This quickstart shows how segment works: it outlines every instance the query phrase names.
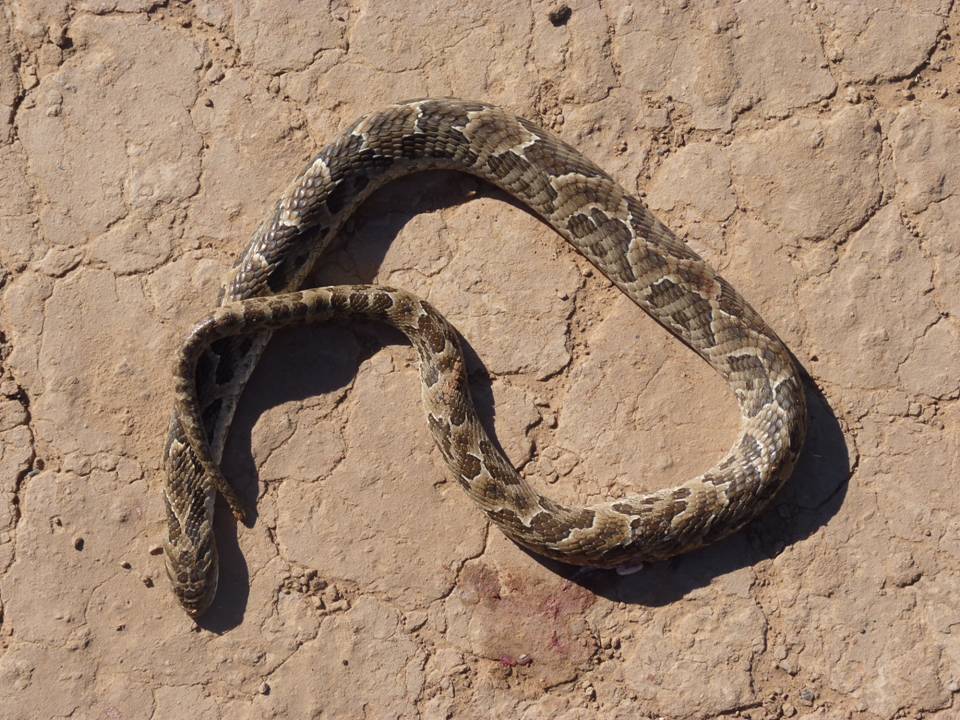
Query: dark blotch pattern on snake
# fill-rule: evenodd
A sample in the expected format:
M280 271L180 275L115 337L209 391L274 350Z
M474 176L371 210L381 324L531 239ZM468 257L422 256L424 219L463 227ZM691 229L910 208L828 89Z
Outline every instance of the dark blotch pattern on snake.
M418 354L428 425L454 478L503 532L534 552L572 564L610 568L669 557L720 539L755 516L789 476L806 432L806 410L799 372L783 343L734 289L616 182L577 151L534 124L487 104L443 98L402 102L362 118L321 151L281 197L236 264L221 294L221 307L196 326L175 362L176 406L165 450L166 564L177 598L192 617L201 614L213 600L219 571L212 529L215 493L221 491L236 516L243 517L243 506L218 468L236 403L273 329L336 319L372 319L390 323L408 335ZM741 409L741 432L731 450L710 470L679 487L599 503L587 508L563 506L539 494L512 467L489 439L471 403L457 333L433 307L404 291L369 285L298 290L347 217L376 189L392 179L430 169L459 170L495 184L537 213L640 307L719 372L735 393Z

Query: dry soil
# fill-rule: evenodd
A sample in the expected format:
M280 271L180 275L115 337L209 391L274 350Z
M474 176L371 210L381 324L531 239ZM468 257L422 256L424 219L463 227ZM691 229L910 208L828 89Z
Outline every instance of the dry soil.
M449 0L195 0L2 0L0 21L0 717L18 718L583 718L701 720L957 718L960 704L960 75L956 59L960 14L951 0L840 0L476 2ZM193 322L214 306L222 277L280 190L340 127L390 101L421 96L458 96L492 101L549 126L634 190L735 285L781 334L810 374L811 434L795 476L759 520L721 544L625 577L546 566L503 539L446 474L422 416L413 352L387 331L333 327L277 335L243 398L224 464L258 512L252 527L236 527L222 511L217 529L224 567L218 604L196 628L170 594L162 563L161 449L172 401L171 358ZM344 244L313 281L364 280L403 286L429 298L460 328L473 351L473 389L513 463L556 497L581 501L675 483L710 466L735 435L736 406L719 378L608 285L541 223L474 179L441 174L402 181L374 196L344 231Z

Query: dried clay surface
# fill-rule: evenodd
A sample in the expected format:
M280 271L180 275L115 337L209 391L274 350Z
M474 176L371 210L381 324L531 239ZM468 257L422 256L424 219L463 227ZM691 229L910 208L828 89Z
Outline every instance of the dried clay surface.
M458 718L700 720L955 718L960 710L960 176L959 11L950 0L569 1L541 2L214 0L4 0L0 9L0 711L3 720L46 718ZM414 352L381 328L332 326L277 334L243 398L223 463L257 513L249 528L217 513L223 571L217 604L196 628L170 594L162 563L161 451L172 402L171 358L192 324L215 304L221 279L278 193L322 145L355 117L396 99L452 95L495 102L552 128L634 191L738 288L784 338L810 375L811 433L793 480L754 524L717 545L627 576L544 565L502 538L445 472L421 411ZM626 300L545 226L486 185L457 174L410 177L378 192L357 214L313 282L370 281L402 286L426 297L456 324L470 345L473 389L483 414L516 467L554 497L578 502L677 483L709 467L736 434L737 407L720 379Z

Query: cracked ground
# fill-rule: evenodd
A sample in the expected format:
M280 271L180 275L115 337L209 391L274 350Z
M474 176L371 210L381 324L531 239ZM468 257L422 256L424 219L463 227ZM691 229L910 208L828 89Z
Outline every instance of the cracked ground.
M960 710L960 178L960 74L956 59L960 12L949 0L600 1L495 3L256 0L3 0L0 15L0 710L1 718L449 718L739 720L953 719ZM456 95L495 102L553 129L635 192L739 289L792 348L810 376L811 433L795 475L757 522L715 546L623 576L544 565L505 540L446 474L422 415L413 351L390 333L367 325L277 334L245 393L225 454L225 469L257 511L251 527L237 527L220 507L217 531L223 567L218 603L196 628L170 594L162 563L161 449L172 405L171 359L192 324L215 304L221 279L276 196L320 147L355 117L397 99ZM460 329L470 346L474 396L512 461L539 487L563 501L588 502L642 488L668 487L708 468L736 435L737 406L719 378L613 289L546 227L486 185L454 174L411 178L380 191L359 211L313 282L372 281L404 287L428 298Z

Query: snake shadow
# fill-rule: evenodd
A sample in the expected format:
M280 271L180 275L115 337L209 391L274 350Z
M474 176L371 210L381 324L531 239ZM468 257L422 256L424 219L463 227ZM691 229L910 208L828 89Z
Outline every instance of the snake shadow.
M405 336L389 327L373 323L356 323L350 328L334 323L302 328L293 328L274 333L239 402L223 454L222 469L248 508L248 528L260 522L256 501L268 488L260 481L252 444L254 428L262 414L277 406L339 391L350 386L362 363L389 345L408 345ZM415 215L458 205L478 195L497 197L520 209L527 209L496 189L466 175L453 172L429 172L418 177L417 182L392 183L374 193L341 232L340 247L328 253L304 285L310 287L335 284L372 282L394 238ZM241 624L250 599L250 570L239 543L239 527L220 497L213 527L220 557L220 581L214 603L197 623L202 629L219 634ZM470 344L462 338L475 405L495 444L501 445L492 431L496 416L489 373Z
M574 567L525 552L548 569L598 595L613 601L652 607L667 605L680 599L692 591L707 586L716 578L779 555L789 546L810 537L829 522L842 506L853 470L841 426L827 400L805 369L801 367L810 421L807 438L793 473L767 508L755 519L740 530L712 545L666 560L648 564L634 574L620 575L615 571Z

